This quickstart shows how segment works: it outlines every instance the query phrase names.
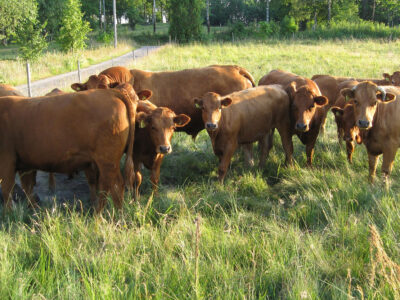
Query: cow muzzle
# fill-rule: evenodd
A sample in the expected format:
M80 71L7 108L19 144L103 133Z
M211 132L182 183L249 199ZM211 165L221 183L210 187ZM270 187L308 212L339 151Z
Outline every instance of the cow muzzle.
M371 122L367 120L358 120L357 125L360 129L367 129L371 127Z
M212 131L217 129L218 127L219 126L215 123L207 122L205 125L206 129Z
M301 132L305 132L308 131L308 127L307 124L301 123L296 123L295 129Z
M162 145L160 146L159 147L159 152L163 154L167 154L171 152L172 150L171 146L167 145Z

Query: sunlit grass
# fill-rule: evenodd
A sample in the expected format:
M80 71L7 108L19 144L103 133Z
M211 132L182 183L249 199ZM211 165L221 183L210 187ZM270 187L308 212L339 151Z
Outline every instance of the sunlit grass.
M127 198L122 212L113 212L111 200L102 218L95 218L86 208L82 213L78 202L75 207L53 204L35 213L20 205L14 213L0 222L0 298L96 298L124 299L128 298L193 299L197 297L224 299L347 299L351 297L371 299L396 299L399 295L400 277L399 268L400 260L399 157L395 162L390 190L379 180L373 186L368 183L367 157L364 146L356 146L353 165L347 164L345 150L338 145L333 117L330 112L325 135L319 137L315 150L314 169L306 168L305 147L294 137L294 167L283 167L284 155L278 134L275 134L274 146L264 168L245 168L241 153L235 154L224 185L217 183L217 159L213 153L208 135L203 131L194 142L184 133L176 133L173 139L173 153L166 157L162 167L160 193L152 197L148 171L144 172L141 202L131 204ZM318 73L367 77L378 77L383 72L391 72L399 68L399 60L394 54L400 50L398 43L384 44L372 41L357 41L316 43L286 42L264 43L173 46L167 47L132 67L154 70L175 70L213 64L236 64L246 67L257 80L272 68L282 68L308 76ZM195 219L200 219L199 258L195 254ZM195 259L199 260L199 285L195 281Z

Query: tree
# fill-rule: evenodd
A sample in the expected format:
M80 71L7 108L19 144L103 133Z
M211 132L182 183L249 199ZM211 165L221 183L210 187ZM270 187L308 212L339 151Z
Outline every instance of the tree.
M63 7L65 3L65 0L38 0L38 4L39 8L38 12L39 16L39 20L42 24L46 22L46 30L50 39L51 39L57 35L60 29L61 25L62 14L62 10L60 10L60 7Z
M8 42L16 33L16 31L21 24L21 21L30 18L36 18L37 13L36 2L33 0L22 0L16 1L4 0L0 0L0 39L5 46Z
M44 32L47 23L40 24L37 18L32 19L28 18L21 22L21 26L17 30L17 41L20 45L19 50L22 58L26 61L33 61L37 59L48 45L46 41L46 35Z
M89 22L83 20L83 14L81 11L81 5L79 0L66 0L66 4L63 9L63 15L61 23L60 33L58 39L58 41L64 51L72 50L74 52L77 50L85 48L86 46L85 40L87 39L87 33L91 31L89 26Z
M170 23L169 30L170 35L176 39L181 42L187 42L193 40L199 39L201 35L201 28L202 22L201 11L203 7L203 0L170 0L169 5L169 19Z

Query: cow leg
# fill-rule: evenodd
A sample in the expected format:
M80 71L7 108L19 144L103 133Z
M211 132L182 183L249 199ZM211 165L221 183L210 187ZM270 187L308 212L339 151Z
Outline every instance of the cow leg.
M153 164L151 171L151 181L153 189L153 192L157 194L158 190L158 186L160 174L160 169L163 159L164 155L159 154L154 161Z
M250 167L254 166L253 151L253 144L251 143L249 144L243 144L243 149L245 161L246 166L249 167Z
M34 208L38 207L38 204L33 194L33 190L36 180L36 173L37 173L34 169L33 171L29 171L21 173L19 173L20 178L22 187L26 195L29 202L30 206Z
M323 116L322 117L320 128L320 132L323 136L325 132L326 121L327 117L327 112L324 112Z
M312 137L311 141L308 141L308 143L306 145L307 164L308 167L312 167L312 163L314 152L315 142L316 144L317 133L315 137Z
M269 133L258 141L259 155L259 168L265 167L264 166L267 158L268 158L270 150L272 149L273 145L273 138L275 129L271 129Z
M139 189L141 185L142 181L142 175L140 171L139 170L135 170L135 176L134 187L135 191L134 198L137 202L138 201L140 197Z
M90 193L90 201L93 206L95 205L97 199L98 183L98 173L96 169L92 166L90 167L85 169L84 171L88 182Z
M12 191L15 184L15 161L13 158L9 158L2 156L0 158L0 181L2 189L2 193L4 201L4 212L6 211L10 211L12 208Z
M395 146L391 146L393 147L389 147L383 151L383 156L382 171L383 179L385 183L389 183L389 177L391 173L393 166L394 161L397 150L397 147Z
M225 147L225 149L220 159L220 162L218 170L219 178L219 182L223 183L225 176L230 164L231 160L232 157L237 147L237 143L235 142L228 142Z
M98 164L99 174L99 189L101 193L96 211L97 213L101 213L106 203L107 197L110 193L114 204L117 209L121 209L124 193L124 182L119 167L119 160L114 163L107 162L109 163Z
M378 159L378 155L374 155L370 153L368 153L369 167L369 180L372 184L374 181L374 180L376 172L377 165Z
M53 172L51 172L49 173L48 182L48 186L49 190L53 193L55 192L55 176Z
M338 127L337 132L338 136L338 140L339 146L342 146L342 143L344 135L344 130Z
M293 161L293 145L292 136L287 128L278 128L278 132L279 132L281 138L281 142L285 153L285 165L287 166L292 165Z
M348 160L351 165L352 162L352 158L354 150L354 143L350 141L346 141L346 145L347 155Z

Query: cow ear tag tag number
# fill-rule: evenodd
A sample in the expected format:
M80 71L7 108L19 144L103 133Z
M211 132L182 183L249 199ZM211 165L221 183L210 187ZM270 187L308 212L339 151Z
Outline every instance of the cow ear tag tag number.
M141 120L139 123L139 128L145 128L146 126L146 124L144 120Z

